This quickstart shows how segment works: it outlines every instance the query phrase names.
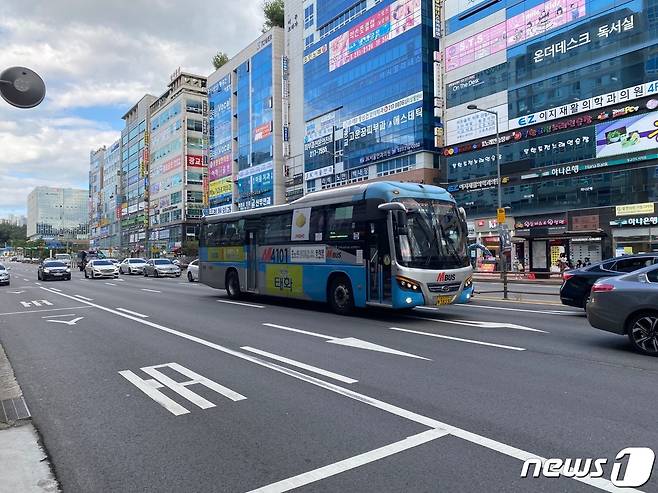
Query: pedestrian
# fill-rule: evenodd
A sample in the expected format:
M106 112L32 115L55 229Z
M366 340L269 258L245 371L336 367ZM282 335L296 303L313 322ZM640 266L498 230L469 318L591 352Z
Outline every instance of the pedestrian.
M581 259L578 259L576 263L576 268L578 269L582 267L583 265L583 263Z
M584 261L583 267L589 266L591 265L590 258L585 256Z

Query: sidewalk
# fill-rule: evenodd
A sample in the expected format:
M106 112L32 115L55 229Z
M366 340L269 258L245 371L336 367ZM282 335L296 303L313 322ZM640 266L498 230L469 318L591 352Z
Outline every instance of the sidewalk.
M33 493L55 492L59 491L59 486L52 473L49 461L40 444L40 439L31 421L29 411L22 397L22 393L2 346L0 344L0 465L0 493Z

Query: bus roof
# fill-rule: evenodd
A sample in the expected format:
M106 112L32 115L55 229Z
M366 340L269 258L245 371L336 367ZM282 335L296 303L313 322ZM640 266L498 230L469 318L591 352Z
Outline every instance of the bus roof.
M407 182L381 181L379 182L371 182L330 189L310 193L288 204L266 207L239 212L234 212L209 216L203 218L209 221L242 217L256 216L266 213L284 212L302 207L312 207L350 201L373 200L379 199L383 202L388 202L396 198L406 197L411 198L443 200L454 202L452 195L442 188L437 186Z

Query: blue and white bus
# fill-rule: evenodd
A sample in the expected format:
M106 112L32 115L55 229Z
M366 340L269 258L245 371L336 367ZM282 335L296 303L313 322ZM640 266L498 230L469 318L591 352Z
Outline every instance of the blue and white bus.
M205 217L201 228L199 277L201 282L212 287L226 290L230 298L237 298L246 293L328 302L336 313L347 314L355 307L384 306L396 309L464 303L472 297L472 270L467 253L467 228L463 209L458 208L453 197L442 188L423 184L394 182L375 182L311 193L289 204Z

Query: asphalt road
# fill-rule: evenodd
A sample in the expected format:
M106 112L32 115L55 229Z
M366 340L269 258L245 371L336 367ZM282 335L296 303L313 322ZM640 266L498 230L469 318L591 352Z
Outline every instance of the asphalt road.
M658 452L656 417L658 360L632 352L625 338L591 329L581 311L548 304L475 300L472 304L402 314L389 311L365 311L353 317L335 316L322 305L251 297L239 304L228 302L223 293L181 278L163 279L123 276L118 280L86 280L75 270L72 281L37 282L35 265L11 264L12 285L0 288L0 340L7 353L65 492L154 491L234 492L260 490L392 492L483 491L617 491L608 479L616 454L625 447L649 447ZM603 479L520 478L524 457L608 459ZM658 491L658 475L656 471L641 491Z

